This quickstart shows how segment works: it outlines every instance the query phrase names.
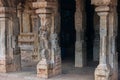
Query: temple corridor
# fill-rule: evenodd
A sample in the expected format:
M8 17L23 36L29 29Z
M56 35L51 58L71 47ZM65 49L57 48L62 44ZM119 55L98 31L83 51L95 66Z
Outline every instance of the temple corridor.
M11 79L24 80L47 80L45 79L52 80L118 80L120 76L120 67L119 69L120 63L120 26L120 0L0 0L0 44L1 42L0 49L0 80L7 80Z

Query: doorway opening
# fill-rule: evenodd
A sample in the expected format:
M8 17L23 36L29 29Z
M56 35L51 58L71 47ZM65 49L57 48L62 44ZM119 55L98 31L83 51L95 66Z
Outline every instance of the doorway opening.
M62 62L62 71L63 75L65 73L76 73L74 74L78 73L81 74L81 73L85 71L83 70L89 69L85 67L81 68L75 68L75 48L76 36L75 23L75 19L76 5L76 1L74 0L59 0L60 10L61 23L60 28L60 37L59 35L60 41L61 52ZM88 54L87 52L88 56L88 58L87 62L90 58L90 60L93 58L91 58L93 54L93 39L94 38L93 34L94 34L93 19L94 9L92 5L91 7L91 2L87 0L85 4L86 4L86 9L85 7L87 14L86 13L87 21L87 28L85 25L86 29L86 35L84 35L88 40L86 41L88 45L86 50L89 49ZM94 72L94 67L90 67L89 73L90 72L92 76ZM93 38L91 40L91 37L93 37ZM92 44L92 49L91 47Z
M62 60L69 60L67 59L74 61L75 55L75 40L76 42L75 38L76 39L75 24L75 17L74 19L75 13L75 8L76 10L75 5L75 0L60 0L60 9L61 23L60 36L60 40L61 54Z
M86 48L87 52L86 50L87 54L87 61L91 61L89 62L93 61L93 53L94 41L94 37L95 39L94 34L94 12L95 14L94 10L94 6L91 5L91 0L86 0L86 4L85 2L86 6L85 5L86 16L86 27L85 36L86 44Z

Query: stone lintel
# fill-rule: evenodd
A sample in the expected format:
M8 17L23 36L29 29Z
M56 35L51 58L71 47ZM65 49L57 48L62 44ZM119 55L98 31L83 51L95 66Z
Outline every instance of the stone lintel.
M33 2L33 8L37 9L38 8L55 8L56 7L56 3L54 2L42 1L40 2Z
M92 4L96 6L107 6L111 4L111 0L92 0L91 3Z
M49 14L53 12L53 10L52 9L40 8L41 9L37 9L35 12L38 14Z

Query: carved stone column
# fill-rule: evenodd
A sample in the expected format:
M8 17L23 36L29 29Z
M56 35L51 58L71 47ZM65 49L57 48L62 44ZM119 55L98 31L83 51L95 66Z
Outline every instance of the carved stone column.
M75 67L82 67L86 65L86 54L85 50L86 52L85 47L84 34L85 24L84 26L85 22L85 14L84 16L85 12L84 9L85 11L84 6L84 1L82 0L76 0L76 9L75 18L75 22L76 36L75 52Z
M108 55L109 55L107 51L107 47L108 43L107 45L108 37L108 21L109 7L107 6L100 6L96 8L96 10L98 14L100 17L100 59L99 64L96 69L95 72L95 80L111 80L111 68L108 61Z
M97 68L96 67L95 76L95 80L117 80L118 78L118 69L117 65L118 67L117 61L118 63L117 58L117 56L115 48L115 40L117 28L117 15L116 10L117 0L92 0L92 4L97 5L95 6L99 6L96 9L96 11L100 17L100 62Z
M55 16L56 12L55 12L56 10L55 9L57 6L55 1L37 1L39 2L34 2L33 5L34 8L36 8L36 13L39 15L40 19L39 35L39 43L40 41L39 47L39 51L41 56L41 60L39 62L37 66L37 75L40 77L44 78L48 78L52 76L57 75L61 73L61 64L60 49L58 43L58 37L56 32L57 26L55 26L56 24L54 20L55 20Z
M2 6L0 4L0 44L1 42L0 49L0 72L6 72L17 71L21 69L21 60L20 51L18 46L17 37L19 33L19 22L17 16L16 9L14 7L6 6L8 5ZM3 4L5 3L0 2Z

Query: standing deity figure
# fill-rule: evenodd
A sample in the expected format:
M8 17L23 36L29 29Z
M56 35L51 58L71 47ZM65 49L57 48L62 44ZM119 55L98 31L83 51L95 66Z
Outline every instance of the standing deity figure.
M59 50L58 37L57 33L53 33L52 35L51 33L51 41L52 49L56 50L54 51L56 52L60 51Z
M61 54L60 49L58 42L58 37L57 33L52 33L51 36L51 59L52 63L56 63L54 62L57 57L60 57L60 52Z
M42 59L46 59L49 60L50 58L50 46L49 37L48 39L49 35L48 31L41 28L40 31L40 51L41 57Z

